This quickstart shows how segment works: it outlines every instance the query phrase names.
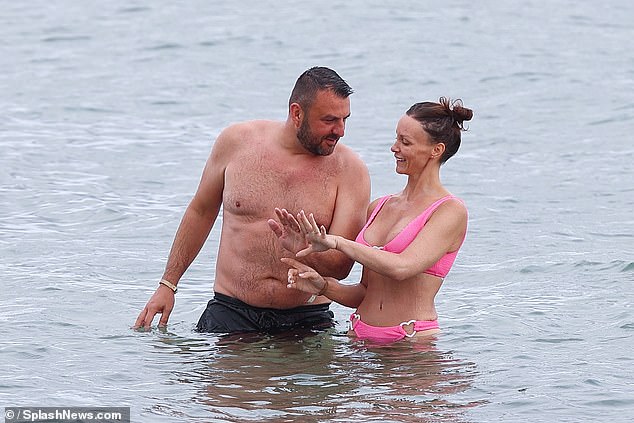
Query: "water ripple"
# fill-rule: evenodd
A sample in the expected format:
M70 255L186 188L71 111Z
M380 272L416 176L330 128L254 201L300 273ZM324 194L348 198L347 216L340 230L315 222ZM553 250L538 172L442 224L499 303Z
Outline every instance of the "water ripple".
M492 422L497 421L626 421L634 406L629 394L633 370L632 229L634 150L627 138L633 120L634 54L631 48L633 3L621 0L604 7L594 2L484 3L478 9L450 1L439 9L415 3L400 9L384 2L340 2L335 9L316 3L279 4L226 2L169 2L158 7L115 0L100 7L64 0L57 2L5 2L0 19L3 68L0 77L0 271L4 285L0 310L3 334L0 396L7 405L37 397L39 405L133 404L133 421L154 422L223 420ZM404 185L390 153L396 123L409 103L445 96L461 97L476 113L458 154L443 166L442 177L450 190L465 199L472 217L466 241L436 300L442 331L433 346L380 346L354 342L345 336L347 307L332 305L338 323L333 334L233 339L196 334L194 326L212 292L220 220L195 263L184 276L168 331L132 332L130 326L154 290L183 211L196 188L213 140L228 123L251 118L285 119L290 88L301 69L318 64L335 67L354 87L352 114L343 140L369 164L374 196L396 192ZM359 281L358 267L345 282Z

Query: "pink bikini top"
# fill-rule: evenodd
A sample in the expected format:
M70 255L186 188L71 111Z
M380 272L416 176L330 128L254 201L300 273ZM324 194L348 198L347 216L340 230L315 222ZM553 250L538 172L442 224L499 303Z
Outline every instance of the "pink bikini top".
M356 237L355 241L364 245L369 246L398 254L402 252L415 238L425 225L435 210L443 203L451 199L455 199L461 202L463 201L452 195L448 195L436 201L413 220L390 241L382 247L372 246L366 241L364 235L366 230L372 222L383 206L392 196L389 195L381 198L365 225ZM458 249L455 251L447 253L443 256L432 266L423 272L425 273L443 278L447 275L453 264L458 253Z

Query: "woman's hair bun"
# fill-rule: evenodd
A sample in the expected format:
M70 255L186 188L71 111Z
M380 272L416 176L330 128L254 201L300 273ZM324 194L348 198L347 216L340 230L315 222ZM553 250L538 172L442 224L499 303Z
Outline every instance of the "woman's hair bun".
M454 102L452 110L453 117L455 121L459 122L468 121L472 119L473 115L473 111L470 109L462 106L462 104L457 104Z
M464 107L461 99L452 100L446 97L440 97L439 102L425 102L415 103L406 111L406 115L416 120L421 124L424 131L430 136L431 140L434 144L441 143L445 143L445 150L440 159L440 163L444 163L458 151L461 141L461 131L466 131L464 121L472 120L473 112L471 109Z
M452 100L445 97L440 97L439 102L445 110L447 114L451 117L452 121L456 123L460 129L464 129L463 122L471 120L473 116L473 112L471 109L464 107L461 99Z

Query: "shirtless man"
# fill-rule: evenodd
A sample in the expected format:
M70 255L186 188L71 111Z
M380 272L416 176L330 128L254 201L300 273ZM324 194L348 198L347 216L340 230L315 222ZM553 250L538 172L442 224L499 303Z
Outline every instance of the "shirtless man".
M186 210L176 234L161 283L136 320L134 327L149 329L156 314L161 314L158 326L166 326L173 307L177 284L204 244L223 205L221 236L216 265L215 294L198 322L197 331L222 333L282 331L299 327L319 328L331 326L333 314L328 309L331 300L286 288L288 267L280 261L280 257L294 257L295 253L307 247L303 239L268 220L275 217L275 207L281 207L295 214L302 209L311 210L318 222L326 227L329 232L352 240L363 226L370 195L370 180L367 168L358 155L345 145L337 146L338 140L344 136L345 123L350 114L349 96L353 91L337 73L328 68L316 67L306 71L298 78L289 100L289 114L285 122L259 120L234 124L222 131L215 142L204 169L198 189ZM302 260L322 274L339 279L346 278L354 262L339 251L331 251L310 254Z

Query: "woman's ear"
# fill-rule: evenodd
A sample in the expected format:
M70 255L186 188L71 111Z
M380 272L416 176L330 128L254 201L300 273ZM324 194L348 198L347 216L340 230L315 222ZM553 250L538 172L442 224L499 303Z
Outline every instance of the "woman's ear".
M432 150L432 158L438 158L442 156L445 151L446 147L444 143L438 143L436 144L435 144Z

